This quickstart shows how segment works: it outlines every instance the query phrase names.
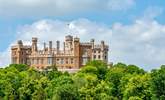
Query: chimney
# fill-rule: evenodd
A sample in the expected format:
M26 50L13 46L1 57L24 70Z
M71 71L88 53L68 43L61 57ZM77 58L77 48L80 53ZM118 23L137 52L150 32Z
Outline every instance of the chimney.
M46 43L44 41L44 51L46 51Z
M52 41L49 41L49 50L51 53L52 49Z
M101 41L101 49L104 50L105 43L103 42L105 41Z
M33 37L32 40L32 52L37 52L38 51L37 44L38 39Z
M92 49L94 49L94 44L95 40L94 39L90 39L92 40L90 41L92 45Z
M63 42L63 48L65 54L65 42Z
M59 53L60 47L60 41L56 41L56 45L57 53Z

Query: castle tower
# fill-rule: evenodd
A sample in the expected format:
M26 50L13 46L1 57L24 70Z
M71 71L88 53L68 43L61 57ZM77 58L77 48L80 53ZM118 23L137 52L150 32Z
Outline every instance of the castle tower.
M75 66L76 68L80 68L80 42L79 38L75 37L77 38L74 38L74 54L75 58L74 63L75 61Z
M94 47L95 43L94 45L95 40L93 39L92 38L90 42L92 46L91 50L92 48L92 53L91 57L92 61L94 58L93 54L94 55L93 49L94 51Z
M105 47L104 41L101 41L101 53L100 57L101 55L101 60L104 60L105 56L105 52L104 45Z
M17 63L23 63L22 58L21 52L22 54L22 49L21 49L23 46L23 44L21 40L20 41L19 39L17 43L18 45L17 58L18 58L17 61Z
M69 35L65 37L65 51L71 51L73 47L73 43L72 45L73 41L73 36Z

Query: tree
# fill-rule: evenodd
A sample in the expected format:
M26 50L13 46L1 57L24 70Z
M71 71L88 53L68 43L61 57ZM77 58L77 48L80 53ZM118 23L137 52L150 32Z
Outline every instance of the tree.
M105 76L107 72L108 68L106 63L102 61L98 60L93 60L95 61L90 61L86 64L85 68L87 66L92 66L97 68L97 75L98 79L104 80L105 78ZM95 68L95 70L96 70L96 69Z
M76 73L72 74L65 72L63 73L56 70L56 69L52 70L38 71L30 67L30 68L26 65L13 64L5 68L0 68L0 99L5 100L151 100L149 99L158 100L165 100L165 65L162 65L160 69L155 69L150 72L146 72L142 69L137 66L133 65L128 65L121 63L116 64L108 69L106 64L101 61L92 61L88 62L86 66L82 67L80 71Z
M96 67L92 66L88 66L90 65L83 67L80 71L80 73L88 73L98 75L98 71Z
M145 71L142 69L141 69L138 67L134 65L128 65L127 67L127 71L126 69L127 73L134 74L145 74Z
M55 88L55 92L54 90L53 93L52 99L55 100L79 100L79 98L78 89L72 84L64 84Z
M122 97L121 88L120 90L120 85L122 77L124 77L126 74L126 68L127 66L125 64L119 63L113 66L113 67L109 69L106 75L106 81L109 82L113 83L113 89L112 94L114 97L118 97L118 99L121 99Z
M151 78L152 76L151 82L152 86L151 87L153 95L153 98L163 100L165 99L165 65L162 65L160 69L154 70L151 71Z
M151 86L150 82L151 78L149 74L144 74L146 75L136 75L128 80L128 82L125 87L125 90L123 92L123 99L126 100L130 99L134 97L145 100L150 100L152 96L152 94L150 90L150 86Z
M22 64L13 64L9 65L9 67L13 67L17 69L19 72L28 70L29 68L29 66Z

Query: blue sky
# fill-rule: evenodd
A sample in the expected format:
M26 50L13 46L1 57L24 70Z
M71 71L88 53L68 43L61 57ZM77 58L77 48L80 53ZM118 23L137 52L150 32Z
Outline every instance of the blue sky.
M27 33L24 33L24 26L33 26L33 24L42 22L43 20L59 21L62 23L68 22L69 23L74 23L81 21L78 19L87 19L84 23L88 25L90 23L98 24L98 26L108 29L112 31L112 37L110 34L109 37L111 39L110 44L117 45L122 45L113 42L121 37L120 40L124 41L124 42L128 41L128 37L133 38L137 38L126 32L134 32L134 30L130 31L131 28L138 27L135 29L142 29L137 32L145 33L143 35L147 32L153 32L154 37L158 30L159 35L158 33L155 37L160 37L155 39L147 37L148 41L145 41L146 45L153 48L154 53L150 55L155 55L157 49L160 49L164 54L165 46L160 44L165 41L158 38L163 37L160 35L164 35L165 15L165 0L90 0L92 1L86 0L70 0L70 2L67 0L54 0L54 3L50 0L0 0L0 53L4 54L13 42L18 40L22 36L18 36L18 33L21 32L21 35ZM140 50L144 50L144 55L146 49L144 48L139 50L139 51L130 49L134 46L118 47L112 46L112 50L120 49L123 50L128 50L126 51L121 51L119 50L116 52L113 51L110 56L112 61L117 62L124 62L130 64L136 64L143 67L144 69L148 69L155 68L162 64L165 60L164 56L155 59L155 64L151 63L151 60L150 56L144 57L143 58L137 57L137 59L132 60L133 54L141 55ZM136 45L142 48L140 43L141 43L142 39L140 39L137 44L137 41L132 40L134 44L129 45ZM153 31L146 26L146 24L150 25L154 25L150 27L156 30ZM7 62L0 61L3 66ZM144 29L140 26L141 24L145 26ZM160 39L160 42L156 42L156 39ZM121 58L114 55L122 55ZM119 31L123 33L123 34L116 33ZM123 31L116 30L116 27L121 30ZM31 28L28 28L29 30L26 29L26 31L30 31ZM51 24L50 21L48 21L47 24ZM82 25L82 22L79 24L77 25ZM123 55L130 55L127 57ZM32 36L36 36L33 33ZM158 56L163 54L157 54ZM145 67L147 66L153 66L151 67ZM85 20L80 20L83 21Z

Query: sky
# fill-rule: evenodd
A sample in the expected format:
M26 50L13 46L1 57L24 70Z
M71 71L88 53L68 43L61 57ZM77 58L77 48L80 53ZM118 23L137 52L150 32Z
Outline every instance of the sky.
M15 44L18 40L22 40L26 43L31 40L32 37L39 37L39 44L41 44L45 41L51 40L55 42L57 40L63 41L65 36L70 34L71 35L80 37L82 42L85 41L90 41L91 38L95 38L98 44L102 40L106 41L109 46L109 62L113 62L114 64L120 62L128 64L134 64L138 66L147 70L158 68L165 63L165 19L165 0L0 0L0 66L3 67L10 64L10 51L11 45Z

